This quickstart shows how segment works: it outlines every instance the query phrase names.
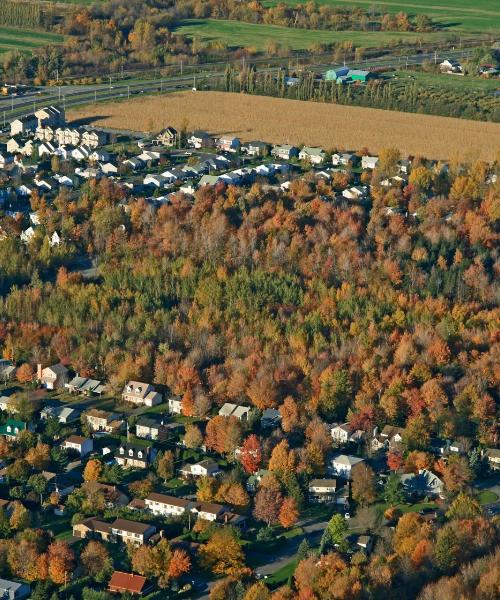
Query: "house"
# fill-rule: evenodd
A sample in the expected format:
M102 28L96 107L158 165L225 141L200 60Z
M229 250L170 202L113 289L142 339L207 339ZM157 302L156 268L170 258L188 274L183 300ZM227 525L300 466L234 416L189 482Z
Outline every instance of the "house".
M99 168L101 169L102 173L108 176L110 175L114 175L118 173L118 167L112 163L111 162L108 162L104 163L99 163Z
M17 398L13 397L5 396L0 396L0 410L13 414L19 412L18 406L19 402Z
M11 138L7 141L6 146L6 151L11 154L15 154L15 153L19 152L22 146L18 141L16 138Z
M374 544L374 537L366 534L359 535L355 534L347 538L349 542L362 549L366 554L370 554L372 552Z
M139 438L155 440L160 439L166 439L167 430L162 419L156 419L152 417L144 417L139 417L136 423L136 430L135 435Z
M60 446L67 450L73 450L77 452L82 456L86 455L93 451L93 440L82 436L76 435L70 435Z
M148 150L144 150L141 154L137 156L137 158L147 165L152 165L157 164L161 156L161 153L156 151Z
M286 145L278 145L273 147L271 151L271 155L277 158L284 160L289 160L293 158L297 158L299 154L299 149L295 146L284 144Z
M429 442L429 447L432 452L440 456L443 456L449 453L450 443L448 440L444 440L439 438L431 438Z
M50 247L59 246L61 243L61 238L57 231L54 231L50 237L49 239L49 243Z
M363 198L367 195L367 188L364 186L353 186L349 188L342 191L342 196L347 199L352 200L359 200Z
M16 374L16 368L14 364L10 361L6 359L0 359L0 381L6 382L14 378Z
M403 446L403 437L405 432L404 428L386 425L378 435L378 428L375 428L372 440L372 449L377 450L384 448L388 449L392 451L397 450L402 450Z
M241 146L241 142L239 138L230 136L223 136L217 140L216 146L220 150L224 152L238 152Z
M167 517L176 516L181 516L192 508L194 501L158 493L150 493L145 499L145 508L154 514Z
M331 465L329 470L334 474L345 479L350 479L352 474L352 470L359 464L363 463L365 459L343 454L339 454L331 459Z
M72 393L81 393L88 396L92 394L100 395L106 391L106 386L99 380L95 380L88 378L77 376L72 379L72 380L65 384L65 388Z
M441 479L432 472L422 468L417 474L411 473L401 475L401 482L403 487L408 494L416 496L437 496L442 498L444 493L444 485Z
M220 409L218 415L228 417L233 416L240 420L247 420L250 413L251 408L247 406L240 406L230 403L226 403Z
M117 463L125 468L129 468L131 467L145 469L153 462L156 455L156 449L150 446L140 446L136 444L128 443L122 443L115 452L114 456Z
M34 114L31 114L18 118L10 122L10 133L11 137L18 135L24 135L30 133L35 132L38 124L38 120Z
M321 164L325 161L326 157L326 153L323 149L315 147L303 147L299 153L299 159L301 160L308 161L312 165L317 165Z
M368 169L372 170L376 168L380 159L376 156L363 156L361 159L361 165L363 169Z
M38 154L41 159L45 156L50 156L55 154L57 149L57 148L54 144L49 141L45 141L38 146Z
M42 385L48 389L52 390L55 389L64 388L65 384L69 381L68 373L69 373L68 369L60 363L53 365L42 369L42 365L38 363L37 370L37 378Z
M196 502L192 508L191 507L191 512L197 515L198 518L208 521L215 521L219 519L225 512L229 510L226 506L214 503L206 502Z
M145 523L141 523L121 518L117 518L114 522L110 524L91 517L73 525L73 536L81 538L100 538L106 541L114 542L119 541L136 545L141 545L147 542L156 532L156 526Z
M266 156L269 154L270 146L268 143L261 141L250 141L245 144L241 149L246 152L249 156Z
M129 402L138 405L144 405L150 407L162 403L162 397L160 393L156 392L155 388L150 384L134 381L129 381L126 385L122 393L122 400L125 402Z
M31 589L29 584L25 583L15 582L10 580L4 579L0 579L0 598L3 600L23 600L29 597L31 593Z
M333 425L331 429L331 435L334 441L338 444L346 444L350 442L356 443L362 440L364 436L364 432L361 430L357 430L352 433L348 422L343 424Z
M21 432L28 430L32 430L32 426L23 421L18 420L10 418L2 425L0 425L0 435L8 439L16 439Z
M147 578L140 575L118 571L114 571L108 584L108 591L112 593L118 593L122 594L124 593L141 596L148 594L153 590L153 584L148 582Z
M121 414L97 409L91 409L84 413L87 422L93 431L103 431L111 433L120 429L124 423Z
M73 525L73 536L79 538L100 538L106 541L115 541L111 539L111 528L109 524L94 518L90 517Z
M168 398L168 409L169 413L174 414L182 414L182 398L179 396L172 396Z
M178 138L178 134L177 130L172 127L167 127L161 131L153 142L160 145L169 146L176 146Z
M459 73L463 73L463 68L457 60L450 58L451 59L446 59L440 63L440 70L445 73L452 73L456 74Z
M50 126L50 127L54 127L61 126L65 124L65 114L63 109L51 105L51 106L41 108L34 113L37 120L37 124L39 128Z
M146 186L148 185L152 185L158 188L166 187L169 182L167 178L162 175L158 174L147 174L143 180L143 184Z
M309 501L317 503L329 503L334 501L337 484L336 479L314 479L309 482L308 490L309 494Z
M186 464L182 466L179 470L180 475L185 478L194 477L214 477L220 474L221 470L216 462L210 459L206 459L194 464Z
M277 409L268 408L263 411L261 419L261 427L264 429L270 429L278 427L280 425L282 418L280 413Z
M126 507L130 501L130 498L118 488L114 485L106 484L95 481L86 481L81 485L81 489L85 491L88 496L97 493L101 493L103 494L108 508L119 507Z
M95 149L101 146L106 145L109 141L109 134L104 131L96 129L90 129L83 132L81 138L83 144L90 148Z
M265 469L261 469L255 473L248 478L245 486L247 490L252 493L256 492L261 481L263 477L264 477L271 472Z
M80 145L72 150L71 154L71 158L78 161L88 161L93 150L88 146L84 145Z
M48 490L51 492L55 492L61 497L67 496L72 493L77 486L82 482L82 477L80 471L73 470L66 473L57 473L49 471L42 471L42 475L46 480L48 484Z
M500 470L500 450L493 448L488 448L484 451L483 455L486 459L490 468L494 470Z
M197 149L209 147L213 146L213 139L207 132L203 131L194 131L187 140L188 145L192 147Z
M133 170L139 170L143 168L144 168L145 164L138 158L133 157L128 159L127 159L122 162L123 165L129 167Z
M45 420L49 418L57 419L59 423L66 424L72 423L80 419L81 412L79 409L68 406L47 406L42 409L40 414L41 418Z

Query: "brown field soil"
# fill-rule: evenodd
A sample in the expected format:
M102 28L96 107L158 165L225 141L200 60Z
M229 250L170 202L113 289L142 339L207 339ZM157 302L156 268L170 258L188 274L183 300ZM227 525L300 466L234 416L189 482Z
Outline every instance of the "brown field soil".
M493 160L500 149L500 124L434 116L337 105L222 92L182 92L161 96L137 98L129 101L82 107L68 113L71 119L83 119L96 125L136 131L156 131L168 125L180 128L183 124L188 130L203 129L214 135L231 134L239 137L243 140L260 139L273 143L317 145L329 149L356 150L366 146L372 153L387 147L397 147L405 155L416 154L435 159L476 159Z

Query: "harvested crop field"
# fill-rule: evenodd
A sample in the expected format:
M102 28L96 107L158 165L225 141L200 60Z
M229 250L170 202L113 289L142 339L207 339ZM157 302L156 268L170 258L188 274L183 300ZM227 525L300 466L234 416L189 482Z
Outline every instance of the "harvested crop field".
M182 92L159 96L138 98L129 101L83 107L69 113L71 119L84 119L98 125L127 130L156 131L168 125L179 128L184 124L188 130L203 129L214 135L232 134L244 140L261 139L274 143L319 145L327 149L356 149L367 147L372 153L389 146L397 147L405 154L417 154L436 159L471 158L493 159L500 148L500 124L426 115L381 110L221 92Z

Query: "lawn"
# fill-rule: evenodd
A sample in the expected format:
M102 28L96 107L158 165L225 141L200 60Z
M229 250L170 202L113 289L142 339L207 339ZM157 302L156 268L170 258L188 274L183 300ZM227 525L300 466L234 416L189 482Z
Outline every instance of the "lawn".
M403 513L415 512L419 512L425 509L437 509L438 505L434 502L420 502L413 504L400 504L396 507ZM375 506L383 513L390 505L386 503L380 503Z
M31 30L27 30L5 27L0 27L0 53L17 50L29 53L41 46L48 44L59 44L64 40L64 36L45 32L38 32Z
M449 75L442 73L425 72L414 70L409 71L397 71L388 75L394 79L406 80L410 77L418 83L430 88L432 87L436 89L470 93L479 92L487 93L492 92L500 88L500 81L494 78L490 79L466 75L468 76Z
M414 41L418 39L435 39L436 35L442 36L434 33L426 34L390 32L333 31L299 29L271 25L255 24L227 20L201 19L186 19L177 25L173 32L185 35L189 38L196 38L204 42L222 42L228 47L253 47L259 50L265 50L270 41L279 43L284 47L288 47L294 50L308 49L315 44L330 44L336 42L353 41L356 45L364 47L372 47L389 46L404 41Z
M476 497L478 501L481 505L491 504L497 501L499 496L490 490L483 490L483 491L479 493Z
M377 11L393 13L403 11L410 15L425 14L433 19L434 23L439 23L445 30L468 33L492 33L500 31L500 3L496 0L478 0L472 4L470 0L448 0L444 1L422 0L382 0L375 2L371 0L315 0L320 4L343 7L344 6L360 6L366 9L375 6ZM306 3L308 0L264 0L264 5L269 6L283 2L293 6L299 3Z
M265 582L269 587L274 588L287 583L290 577L294 572L297 564L297 560L294 560L279 569L268 577Z

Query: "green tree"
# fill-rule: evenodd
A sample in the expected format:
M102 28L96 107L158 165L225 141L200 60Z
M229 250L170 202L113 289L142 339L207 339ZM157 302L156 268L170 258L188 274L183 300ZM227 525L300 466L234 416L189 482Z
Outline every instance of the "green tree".
M453 527L448 524L439 530L437 536L434 551L434 561L436 565L443 573L447 573L453 570L458 563L459 554L461 550L458 537L453 528Z
M344 419L350 402L352 398L352 387L348 371L344 370L335 370L329 367L323 371L320 378L319 410L323 417L328 420L339 419Z
M385 502L392 506L399 504L405 501L405 494L403 486L401 480L401 478L398 474L394 473L388 476L388 478L386 483L384 487L383 496Z
M334 514L330 520L322 536L320 544L320 553L322 554L330 547L336 544L341 548L345 543L345 537L349 528L347 522L341 514Z

